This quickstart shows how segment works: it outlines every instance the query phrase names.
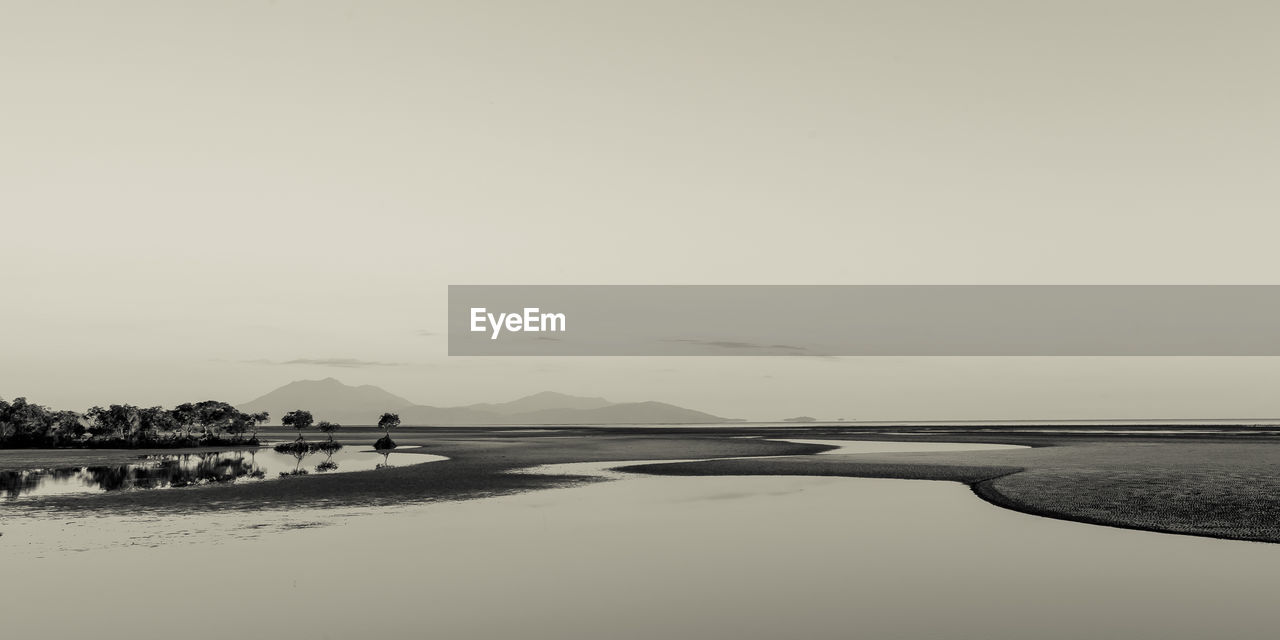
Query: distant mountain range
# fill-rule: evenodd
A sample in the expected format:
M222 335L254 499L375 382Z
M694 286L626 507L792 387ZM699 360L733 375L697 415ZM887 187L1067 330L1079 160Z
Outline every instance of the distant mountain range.
M248 412L268 411L274 425L289 411L303 409L311 411L316 420L328 420L351 425L372 425L383 412L394 412L400 416L404 425L530 425L575 424L718 423L732 420L660 402L613 403L602 398L574 396L552 392L544 392L502 403L484 403L455 407L437 407L418 404L374 386L349 386L333 378L322 379L295 381L239 406L240 410Z

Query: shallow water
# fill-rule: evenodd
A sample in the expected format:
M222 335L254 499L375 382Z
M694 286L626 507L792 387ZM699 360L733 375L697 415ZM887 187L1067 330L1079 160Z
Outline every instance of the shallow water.
M914 442L835 440L788 439L782 441L795 443L827 445L839 447L816 455L840 454L838 455L870 453L929 452L951 452L1025 449L1030 447L1019 445L976 443Z
M1017 445L978 443L910 442L840 440L788 439L769 439L782 442L827 445L838 448L814 455L841 454L911 452L978 451L991 450L1025 449L1030 447ZM653 464L689 462L698 461L694 459L637 460L601 461L544 465L514 470L513 473L528 473L544 475L569 475L596 476L611 479L624 479L635 475L626 471L626 467ZM759 458L788 456L753 456ZM743 438L755 438L758 436L739 436Z
M408 637L491 638L925 638L1136 638L1275 637L1274 576L1280 573L1280 554L1275 546L1125 531L1027 516L991 507L957 484L915 481L791 477L635 478L630 480L466 502L435 504L389 512L292 513L293 530L246 538L230 532L274 517L244 515L180 544L67 553L41 559L0 552L6 569L25 578L0 582L6 632L47 637L98 636L129 630L130 637L222 637L223 622L194 622L233 616L236 626L272 638ZM145 615L137 610L139 594L145 594ZM310 518L338 524L313 528Z
M1081 428L1087 433L1094 427L1115 427L1138 430L1164 426L1177 427L1194 426L1210 428L1238 429L1244 433L1253 432L1260 428L1280 428L1280 420L1253 418L1229 419L1205 419L1187 418L1146 420L1137 419L1021 420L996 419L992 420L895 420L882 421L862 420L821 420L813 422L735 422L696 424L698 429L719 428L733 429L754 428L788 428L839 427L857 429L877 429L903 427L932 429L936 428L959 427L964 428L958 432L969 433L983 427L1001 431L1011 428L1028 428L1036 431L1040 427ZM685 429L696 425L682 424L636 424L631 427ZM579 428L587 428L593 425L573 425Z
M957 430L934 429L912 432L898 432L888 431L878 432L884 435L907 436L930 436L949 433L969 433L980 432L1013 433L1023 435L1060 434L1114 435L1203 435L1207 434L1222 435L1278 435L1280 431L1252 428L1203 430L1185 429L1108 429L1098 428L1060 429L1012 427L1004 428Z
M224 637L229 624L271 638L421 637L590 639L923 638L1273 638L1280 619L1274 604L1274 577L1280 574L1280 546L1138 532L1046 519L999 509L976 498L964 485L943 482L809 477L660 477L626 474L625 480L471 501L410 506L391 510L343 509L152 518L0 521L0 566L21 580L0 581L5 631L16 636L168 638L178 630L186 638Z
M320 451L294 454L276 452L269 447L193 453L145 455L128 464L72 466L0 472L0 503L49 495L99 493L111 491L168 489L207 484L262 481L276 479L283 475L309 475L371 470L390 463L390 453L349 446L332 453ZM444 460L442 456L419 454L402 460L417 463Z

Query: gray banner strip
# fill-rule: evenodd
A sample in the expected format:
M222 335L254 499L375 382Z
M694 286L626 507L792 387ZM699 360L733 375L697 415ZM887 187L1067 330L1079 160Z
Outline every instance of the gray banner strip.
M1272 285L857 285L677 286L655 285L455 285L449 287L449 354L477 356L1040 356L1280 356L1280 286Z

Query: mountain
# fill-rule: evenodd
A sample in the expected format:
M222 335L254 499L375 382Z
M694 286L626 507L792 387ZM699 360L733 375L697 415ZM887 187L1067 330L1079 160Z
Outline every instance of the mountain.
M544 392L502 403L483 403L457 407L437 407L417 404L373 386L348 386L333 378L296 381L237 407L246 412L269 411L274 425L287 412L298 409L311 411L316 420L328 420L351 425L373 425L382 412L398 412L404 425L499 425L709 423L727 422L725 418L660 402L612 403L602 398L575 396L552 392Z
M300 409L311 411L317 420L330 420L369 424L375 423L382 412L402 410L414 406L413 402L373 386L348 386L332 377L321 380L305 380L292 382L238 407L242 412L270 411L272 422L277 424L282 416L289 411Z
M668 424L687 423L721 423L729 420L717 416L660 402L649 401L632 403L619 403L591 409L546 409L517 415L527 424L623 424L664 423Z
M547 391L528 396L512 401L497 404L485 403L469 405L465 408L507 415L547 410L562 409L597 409L610 406L612 403L600 397L583 397Z

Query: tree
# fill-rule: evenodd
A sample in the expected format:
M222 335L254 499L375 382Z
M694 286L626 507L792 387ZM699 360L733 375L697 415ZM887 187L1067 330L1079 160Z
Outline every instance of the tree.
M250 414L242 412L238 410L233 410L233 413L226 427L227 433L231 434L238 439L245 433L251 430L252 432L251 439L256 439L259 424L265 422L270 418L268 412L261 412Z
M28 402L26 398L18 397L11 403L0 403L0 441L10 440L18 444L30 444L37 443L45 439L52 428L54 421L54 414L44 406Z
M252 437L256 438L258 433L259 425L267 422L270 416L269 412L264 411L251 414L249 414L249 425L252 431Z
M225 426L225 431L235 439L239 439L250 428L250 415L236 410L230 417Z
M341 428L340 424L335 423L328 421L321 421L315 426L322 432L328 435L329 442L333 442L333 433Z
M4 400L0 399L0 443L16 436L18 431L18 414L22 405L26 402L25 398L17 398L12 404Z
M377 426L383 430L385 435L389 438L389 431L399 426L401 422L401 420L397 413L384 413L379 419Z
M234 419L238 411L228 403L210 400L197 403L195 407L197 421L203 428L207 435L216 436L218 432L228 427Z
M23 397L9 401L0 399L0 447L188 446L192 444L191 431L194 424L203 426L206 434L212 436L223 430L237 436L252 427L268 419L268 413L244 414L225 402L215 401L182 404L169 411L160 406L142 407L126 404L93 407L85 413L55 410L29 402Z
M303 430L311 427L314 421L312 414L308 411L302 410L297 410L286 413L281 422L283 426L294 428L298 431L298 441L304 441L302 433Z
M113 404L106 408L96 406L90 409L87 415L93 425L89 432L96 436L109 436L132 439L141 424L141 417L138 407L127 404L123 405Z
M55 415L55 431L59 440L75 440L85 435L86 431L81 415L73 411L58 411Z
M156 434L176 429L178 424L174 417L173 413L158 406L155 406L139 410L139 431L144 436L152 436Z
M196 406L191 403L185 403L175 407L171 413L178 427L182 428L185 435L190 436L191 427L195 424L198 414Z
M9 438L11 428L10 417L11 407L10 403L0 398L0 443Z

